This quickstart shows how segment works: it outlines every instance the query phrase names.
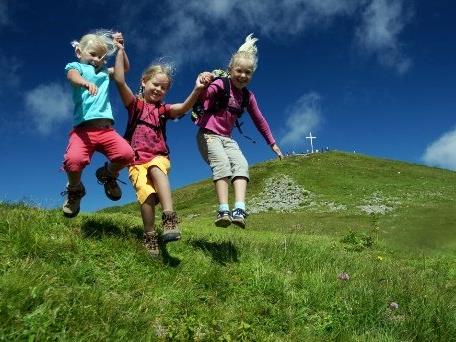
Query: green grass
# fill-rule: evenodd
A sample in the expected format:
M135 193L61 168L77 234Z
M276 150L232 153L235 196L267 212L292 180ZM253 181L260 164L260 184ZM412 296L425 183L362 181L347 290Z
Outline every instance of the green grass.
M182 220L183 240L168 245L162 252L162 259L152 260L141 246L142 227L137 204L111 208L95 214L81 214L73 220L63 219L59 210L42 210L19 204L0 204L0 340L97 340L266 341L450 341L456 337L456 251L456 172L342 153L326 153L263 163L252 167L249 199L261 193L266 178L287 174L312 194L313 205L307 204L290 213L270 211L249 216L247 229L217 229L212 225L215 196L212 183L208 180L177 190L174 195L176 208ZM393 209L385 214L368 214L359 209L374 194ZM343 204L343 210L331 211L325 203ZM342 271L349 274L347 282L337 278ZM398 310L389 309L390 302L398 302Z

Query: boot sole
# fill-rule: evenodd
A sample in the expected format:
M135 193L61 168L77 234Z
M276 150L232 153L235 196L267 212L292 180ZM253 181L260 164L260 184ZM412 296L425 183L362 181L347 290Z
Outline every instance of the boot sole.
M80 210L79 210L74 213L69 213L63 212L64 217L69 218L73 218L77 216L79 214Z
M113 201L117 201L121 199L122 196L115 197L109 194L108 195L108 191L107 193L105 189L105 193L108 198Z
M238 227L244 229L245 229L245 223L244 221L232 220L232 223Z
M227 228L232 222L231 220L227 219L221 219L214 222L214 223L216 227L223 228Z
M162 237L162 242L165 243L176 241L180 240L181 239L181 235L180 233L176 233L170 232L172 233L163 234Z

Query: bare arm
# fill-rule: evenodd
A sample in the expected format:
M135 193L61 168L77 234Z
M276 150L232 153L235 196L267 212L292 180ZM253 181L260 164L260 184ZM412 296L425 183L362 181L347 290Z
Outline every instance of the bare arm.
M187 98L183 103L172 104L170 107L170 118L176 118L189 111L196 102L202 89L203 89L209 85L213 78L212 74L208 72L202 72L198 77L195 83L195 87Z
M133 93L126 83L125 78L125 61L126 53L122 45L122 47L118 49L116 56L113 77L116 84L119 94L124 105L127 107L131 104L134 94Z
M113 34L113 41L119 50L121 46L124 51L124 72L128 72L129 68L130 70L130 65L128 57L125 51L124 39L121 32L117 32ZM112 68L108 68L108 69L110 76L113 76L114 70L113 66Z
M87 89L92 96L96 95L98 89L96 85L88 81L80 75L80 73L75 69L70 69L67 73L67 78L73 86L80 87Z

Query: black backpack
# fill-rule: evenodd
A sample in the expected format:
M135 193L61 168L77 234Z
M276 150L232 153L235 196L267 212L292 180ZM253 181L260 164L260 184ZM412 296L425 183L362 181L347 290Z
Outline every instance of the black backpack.
M213 106L205 110L203 104L199 99L192 108L191 120L194 122L198 118L205 114L209 113L212 115L223 110L230 109L230 112L235 113L237 117L235 123L236 127L242 136L250 140L254 143L257 143L253 139L243 134L241 127L243 123L238 121L239 119L245 111L248 104L250 92L246 87L242 88L242 96L241 107L240 109L234 108L229 106L230 91L231 89L229 77L225 76L221 76L214 78L214 80L221 79L223 83L223 88L221 93L216 100ZM214 84L215 85L220 89L220 85Z
M159 108L159 125L157 126L145 121L140 119L144 108L144 100L140 99L136 97L134 101L135 101L133 114L127 124L126 130L123 137L131 144L131 140L133 136L135 130L138 125L144 125L154 130L158 135L162 134L169 154L169 149L166 143L167 139L166 134L166 123L167 119L164 114L165 112L165 106L161 105Z

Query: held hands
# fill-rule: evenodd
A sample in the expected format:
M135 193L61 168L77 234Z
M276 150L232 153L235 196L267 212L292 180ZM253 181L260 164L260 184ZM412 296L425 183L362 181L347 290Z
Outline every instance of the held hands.
M211 73L206 71L199 74L197 79L196 81L195 88L200 90L206 87L213 81L214 77L215 76Z
M112 35L114 45L119 49L124 49L124 40L123 36L121 32L117 32Z
M278 158L279 158L281 161L284 157L278 145L274 143L274 144L271 145L271 149L276 153Z

